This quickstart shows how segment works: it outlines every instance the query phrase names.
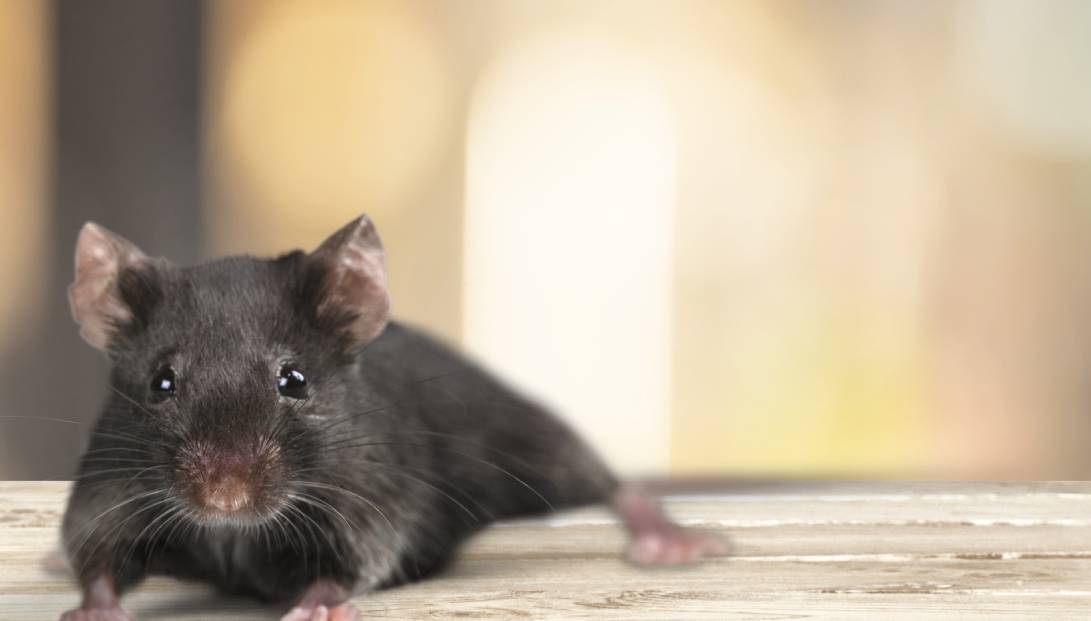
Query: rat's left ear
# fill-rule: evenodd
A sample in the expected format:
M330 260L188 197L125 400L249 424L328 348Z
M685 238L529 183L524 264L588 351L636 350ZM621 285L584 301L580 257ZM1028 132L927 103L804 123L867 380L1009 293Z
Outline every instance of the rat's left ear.
M347 330L357 344L365 344L378 336L387 325L390 306L385 253L373 223L366 215L362 215L333 234L309 255L323 267L323 281L317 305L317 316L339 321L347 319Z

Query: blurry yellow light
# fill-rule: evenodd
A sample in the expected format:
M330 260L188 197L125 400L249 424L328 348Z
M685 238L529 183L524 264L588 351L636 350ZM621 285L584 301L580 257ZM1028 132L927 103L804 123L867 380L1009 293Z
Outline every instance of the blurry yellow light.
M549 400L623 471L660 470L667 468L671 350L671 291L676 162L673 116L661 84L642 58L604 36L575 32L540 36L502 54L485 74L474 95L467 137L467 188L464 273L464 339L466 346L516 383Z
M411 6L402 3L337 1L320 3L296 1L252 5L245 28L238 28L224 44L222 81L218 100L212 102L212 153L229 196L243 196L250 220L294 232L298 243L300 229L312 236L365 210L373 213L394 207L423 182L441 154L452 105L449 78L435 34Z
M0 314L0 348L16 337L34 333L21 323L34 316L33 309L42 300L41 275L48 273L44 240L48 212L46 202L47 125L49 118L47 79L48 57L48 5L41 3L0 3L0 84L4 85L7 95L0 106L0 215L4 219L0 231Z

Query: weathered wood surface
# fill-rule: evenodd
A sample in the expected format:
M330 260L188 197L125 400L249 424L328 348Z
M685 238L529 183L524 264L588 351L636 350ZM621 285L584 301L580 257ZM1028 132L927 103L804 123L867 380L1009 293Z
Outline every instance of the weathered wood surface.
M802 483L729 486L724 493L675 496L666 501L671 513L684 524L721 531L733 541L735 555L686 568L638 569L619 560L625 537L610 514L600 509L573 511L543 519L509 522L494 526L470 542L447 573L429 581L362 596L356 600L364 619L861 619L1091 619L1091 483ZM66 578L45 572L40 559L54 547L67 484L62 483L0 482L0 620L50 620L78 602L78 592ZM275 619L278 612L242 599L221 599L202 586L155 577L126 597L126 606L141 619Z

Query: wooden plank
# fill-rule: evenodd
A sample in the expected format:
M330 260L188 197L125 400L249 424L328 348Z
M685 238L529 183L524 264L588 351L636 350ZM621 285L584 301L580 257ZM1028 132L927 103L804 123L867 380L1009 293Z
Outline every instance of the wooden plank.
M364 618L401 619L474 618L593 619L773 619L796 618L881 619L959 618L964 619L1091 619L1091 483L809 483L765 485L719 494L691 494L667 500L669 509L684 522L730 534L736 554L688 568L646 570L630 566L618 558L625 538L609 513L594 508L496 525L469 542L451 568L436 579L356 598ZM67 483L0 483L0 619L51 619L78 601L78 594L66 577L48 574L39 567L40 558L54 546ZM272 619L278 612L247 600L218 598L203 586L154 577L125 599L139 619Z

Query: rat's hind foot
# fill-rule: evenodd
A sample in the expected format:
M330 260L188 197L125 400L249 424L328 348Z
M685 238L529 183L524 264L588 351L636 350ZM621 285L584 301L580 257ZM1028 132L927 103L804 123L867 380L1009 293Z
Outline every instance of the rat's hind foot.
M301 598L298 604L282 617L281 621L356 621L358 617L357 609L348 601L349 592L330 579L319 579L310 586Z
M351 603L346 602L332 607L320 604L312 607L297 606L282 617L280 621L355 621L359 618L357 611Z
M632 562L643 565L674 565L694 562L705 557L726 555L730 551L727 542L713 534L687 529L674 523L663 513L655 499L647 493L631 487L624 487L614 496L614 508L625 523L631 537L627 558Z
M111 608L81 608L68 611L62 614L59 621L135 621L133 617L119 607L116 606Z

